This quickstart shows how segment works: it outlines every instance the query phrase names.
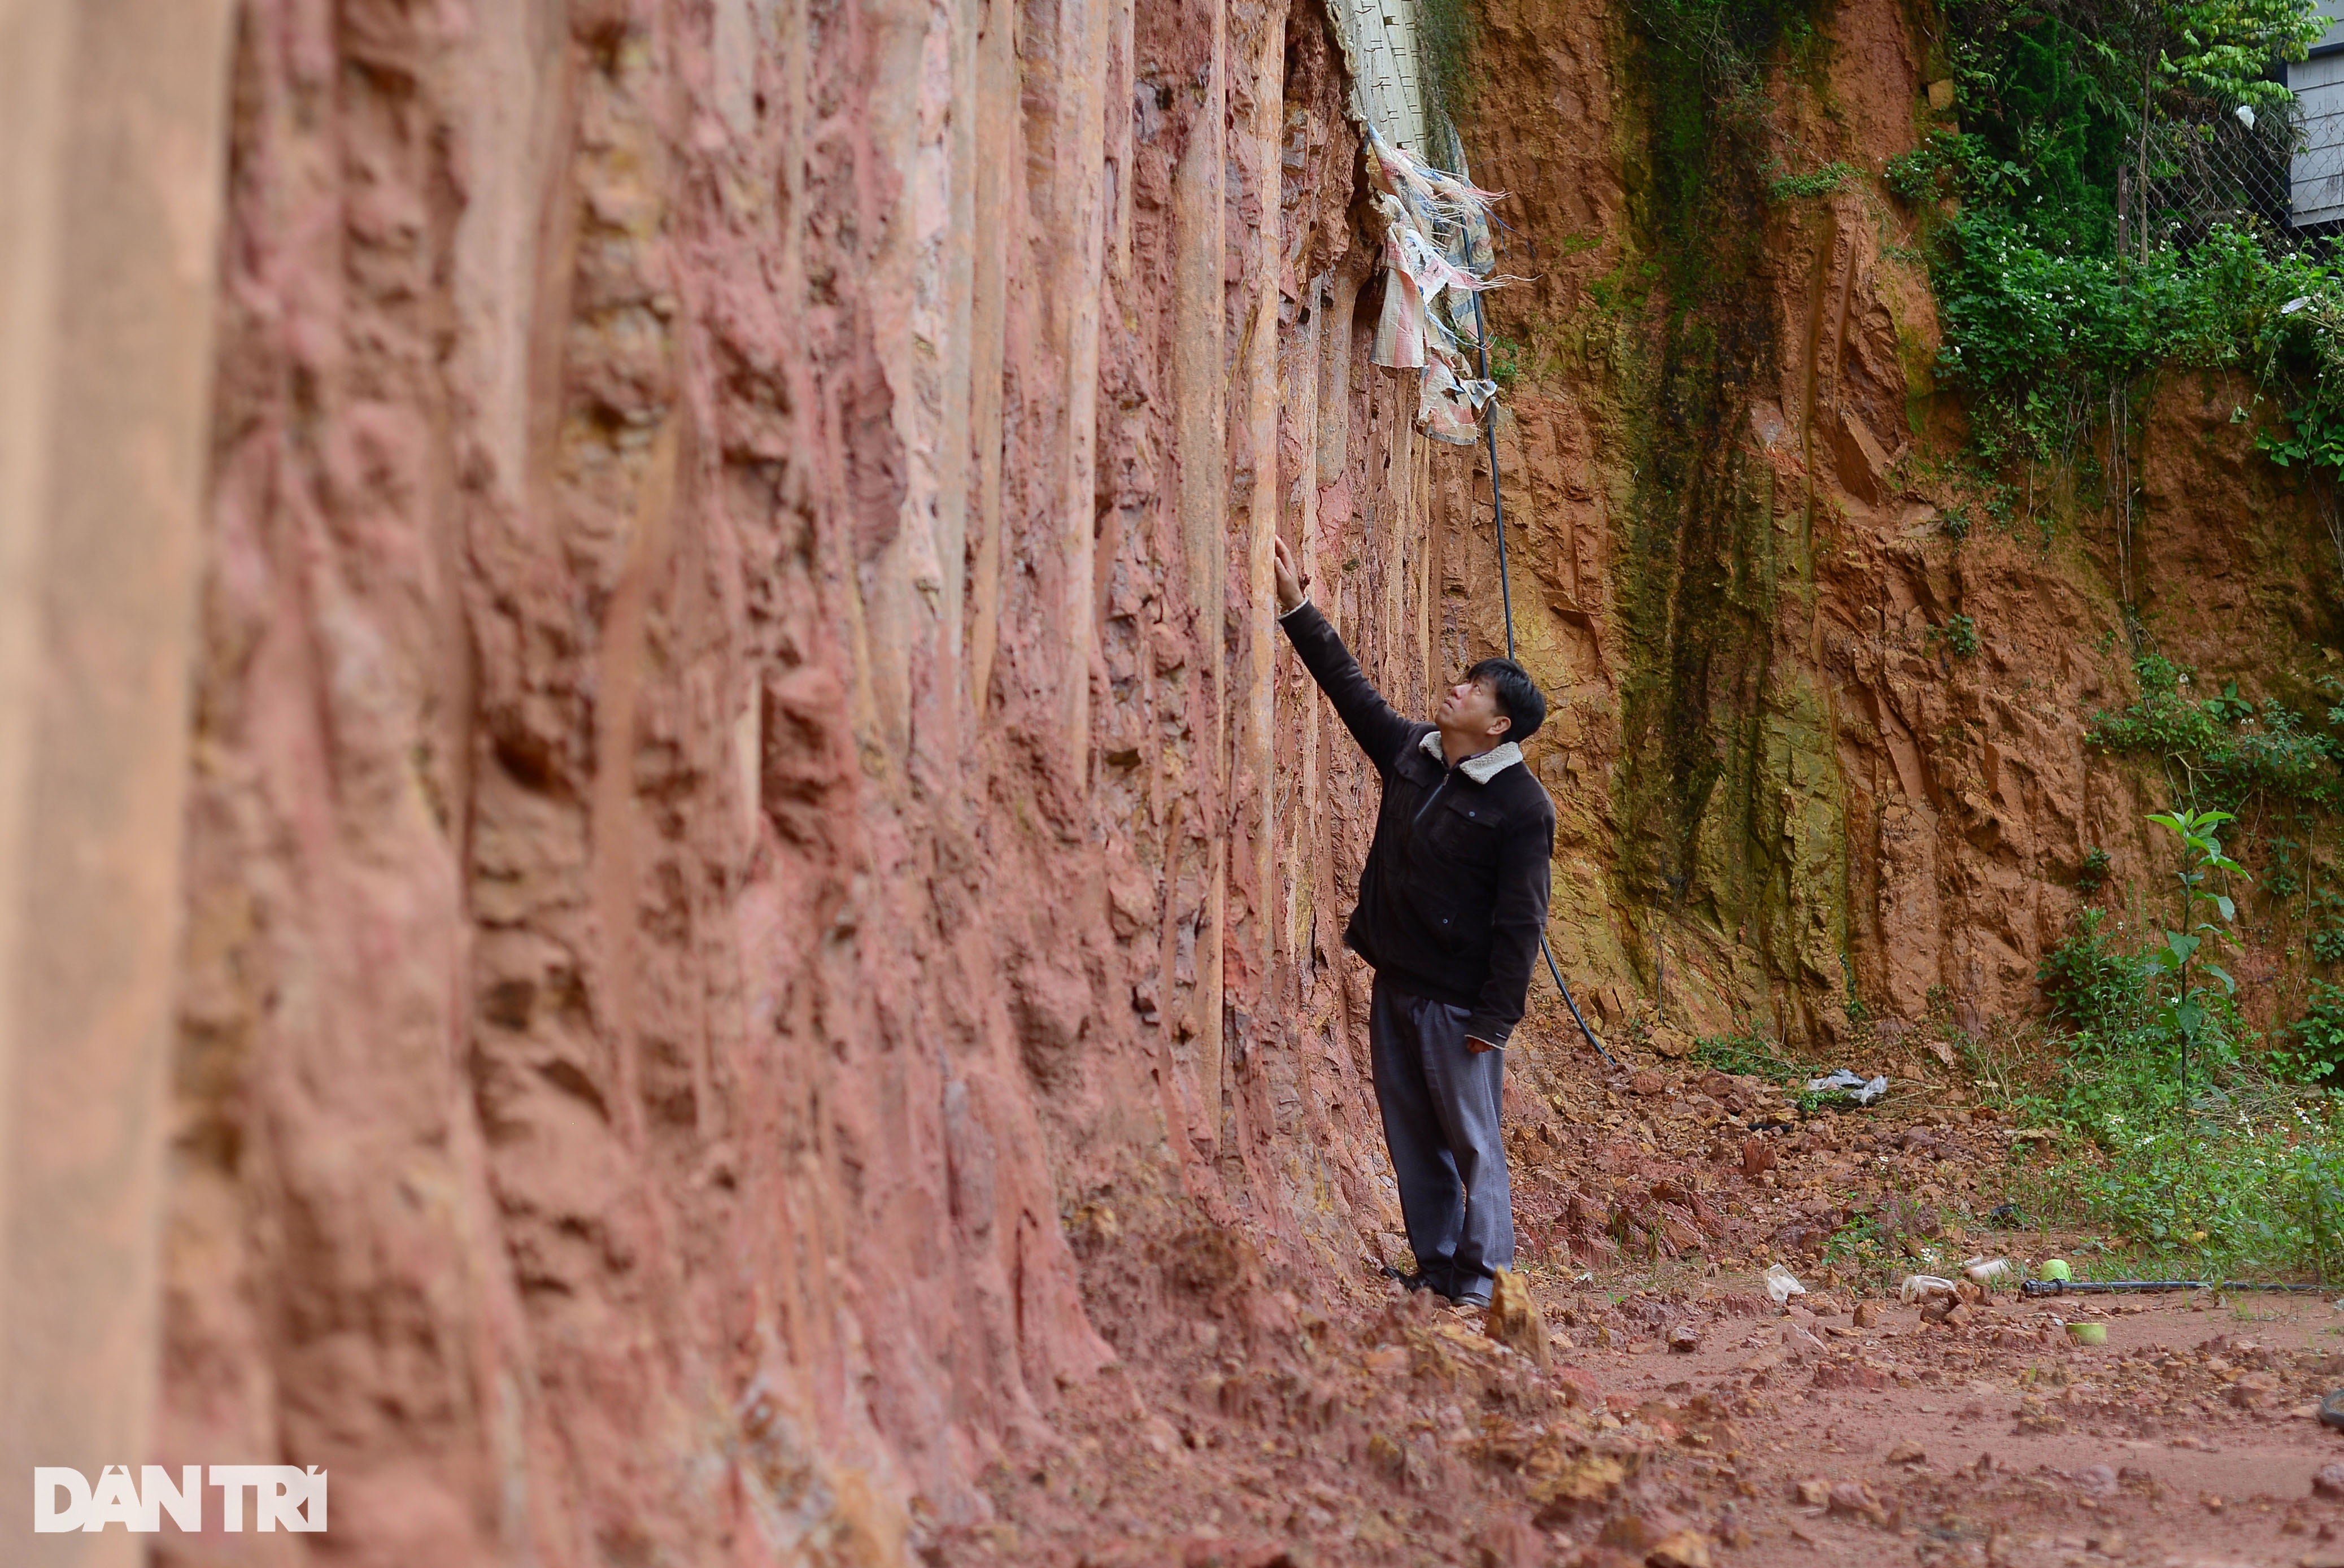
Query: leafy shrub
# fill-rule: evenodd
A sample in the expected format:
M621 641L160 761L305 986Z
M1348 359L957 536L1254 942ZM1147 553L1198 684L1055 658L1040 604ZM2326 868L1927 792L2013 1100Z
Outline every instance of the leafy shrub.
M2233 811L2262 794L2327 808L2339 804L2338 744L2330 735L2305 730L2303 718L2273 700L2254 707L2236 696L2235 683L2221 696L2199 702L2187 694L2192 673L2151 652L2135 662L2142 698L2117 714L2095 713L2086 741L2110 753L2154 755L2179 768L2189 794L2216 806Z
M2078 891L2087 895L2095 894L2106 884L2111 864L2110 857L2105 848L2095 846L2083 858L2075 874L2075 885Z
M1892 192L1906 202L1915 205L1955 196L1973 201L2013 195L2026 182L2026 171L2017 164L1994 157L1983 137L1939 129L1913 149L1891 158L1884 167L1884 178Z
M1997 1077L1994 1091L2017 1117L2069 1133L2047 1164L2020 1174L2013 1188L2030 1212L2046 1220L2105 1226L2177 1268L2217 1273L2251 1267L2331 1277L2344 1262L2344 1098L2311 1087L2344 1064L2344 986L2314 983L2312 1005L2278 1044L2259 1052L2228 989L2195 984L2192 972L2221 976L2199 956L2229 919L2203 879L2224 860L2214 834L2222 814L2176 813L2160 819L2184 840L2182 895L2178 931L2158 930L2128 943L2100 910L2084 910L2075 933L2047 954L2040 972L2062 1055L2056 1070ZM2198 1070L2186 1078L2174 1070L2188 1052ZM2210 902L2220 923L2194 918Z
M2290 1052L2275 1063L2279 1069L2307 1082L2329 1079L2344 1062L2344 987L2316 979L2310 983L2310 1000L2304 1014L2288 1030L2293 1043Z
M1810 199L1835 192L1852 179L1860 177L1861 172L1855 166L1843 161L1837 161L1808 173L1791 175L1777 162L1767 169L1767 193L1769 200L1777 205L1803 199Z
M2139 1010L2149 974L2144 958L2118 948L2107 926L2105 911L2088 908L2081 912L2076 934L2049 949L2039 966L2037 978L2055 1019L2102 1038L2137 1028L2142 1021Z
M1773 1082L1786 1084L1805 1078L1806 1070L1781 1055L1778 1046L1753 1031L1743 1034L1699 1038L1692 1054L1694 1061L1726 1073L1758 1077Z

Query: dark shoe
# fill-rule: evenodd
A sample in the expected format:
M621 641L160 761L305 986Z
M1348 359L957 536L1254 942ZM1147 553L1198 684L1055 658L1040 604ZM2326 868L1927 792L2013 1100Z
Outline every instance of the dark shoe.
M1430 1282L1421 1271L1404 1273L1390 1265L1385 1265L1381 1270L1386 1277L1400 1283L1411 1294L1428 1289Z
M1458 1296L1448 1298L1451 1306L1460 1311L1487 1312L1490 1305L1490 1299L1487 1297Z

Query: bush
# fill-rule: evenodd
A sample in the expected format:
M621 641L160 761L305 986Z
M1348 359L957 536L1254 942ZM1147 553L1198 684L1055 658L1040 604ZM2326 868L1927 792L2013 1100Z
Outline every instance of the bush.
M1698 1040L1692 1054L1694 1061L1729 1074L1759 1077L1774 1083L1788 1084L1804 1079L1807 1071L1781 1055L1778 1046L1752 1030L1743 1034L1703 1037Z
M2038 980L2056 1019L2096 1037L2138 1027L2148 976L2146 958L2119 950L2114 944L2103 910L2082 910L2076 934L2048 950L2038 969Z
M1778 205L1803 199L1810 199L1835 192L1850 180L1860 177L1861 170L1844 161L1829 164L1807 174L1789 175L1778 163L1767 170L1767 192L1770 202Z
M2174 933L2128 944L2099 910L2084 910L2075 933L2047 954L2038 972L2055 1020L2056 1069L1999 1079L1996 1097L2018 1118L2067 1132L2050 1162L2021 1175L2013 1195L2045 1219L2105 1227L2178 1269L2216 1275L2251 1268L2330 1277L2344 1264L2344 1128L2335 1115L2344 1098L2315 1087L2344 1063L2344 986L2314 982L2310 1007L2269 1050L2259 1050L2226 989L2194 986L2172 965ZM2198 1067L2187 1077L2175 1072L2186 1048ZM2177 818L2207 836L2206 818ZM2219 859L2218 845L2198 857L2202 866ZM2221 927L2183 920L2211 938Z
M2344 1061L2344 986L2315 979L2309 986L2310 1000L2303 1016L2288 1027L2293 1048L2273 1051L2274 1067L2288 1076L2308 1082L2324 1081L2334 1077Z
M2142 693L2141 699L2117 714L2095 713L2086 741L2110 753L2154 755L2179 769L2187 794L2207 804L2235 812L2255 796L2263 794L2329 809L2338 804L2338 743L2327 734L2306 730L2304 718L2273 700L2256 706L2237 696L2234 683L2220 696L2199 701L2188 695L2192 673L2153 652L2136 660L2135 670Z

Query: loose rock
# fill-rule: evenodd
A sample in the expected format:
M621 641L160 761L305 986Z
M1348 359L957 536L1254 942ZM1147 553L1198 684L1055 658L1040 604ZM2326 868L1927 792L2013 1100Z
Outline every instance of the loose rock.
M1832 1485L1828 1491L1827 1512L1833 1515L1864 1519L1884 1524L1886 1518L1884 1508L1865 1485L1859 1482L1845 1482Z
M1551 1349L1544 1316L1531 1298L1523 1278L1513 1270L1502 1269L1495 1270L1492 1296L1483 1324L1486 1336L1525 1355L1541 1367L1551 1364Z
M1648 1568L1713 1568L1707 1538L1694 1530L1682 1529L1669 1533L1652 1545L1644 1558Z

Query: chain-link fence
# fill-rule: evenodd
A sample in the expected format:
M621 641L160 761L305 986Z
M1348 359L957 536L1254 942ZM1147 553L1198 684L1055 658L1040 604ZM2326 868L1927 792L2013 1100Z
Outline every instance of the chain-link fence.
M2144 157L2119 178L2119 207L2125 238L2134 248L2146 237L2191 248L2219 225L2252 232L2272 249L2295 249L2344 234L2344 56L2293 67L2297 102L2247 116L2236 112L2152 123Z
M2191 248L2219 225L2253 232L2270 244L2287 246L2297 238L2295 170L2303 142L2301 117L2293 105L2251 116L2232 114L2195 120L2159 120L2149 126L2144 157L2119 178L2119 202L2127 240L2137 246L2141 237L2134 224L2146 222L2148 238ZM2147 174L2145 191L2139 178L2143 165Z

